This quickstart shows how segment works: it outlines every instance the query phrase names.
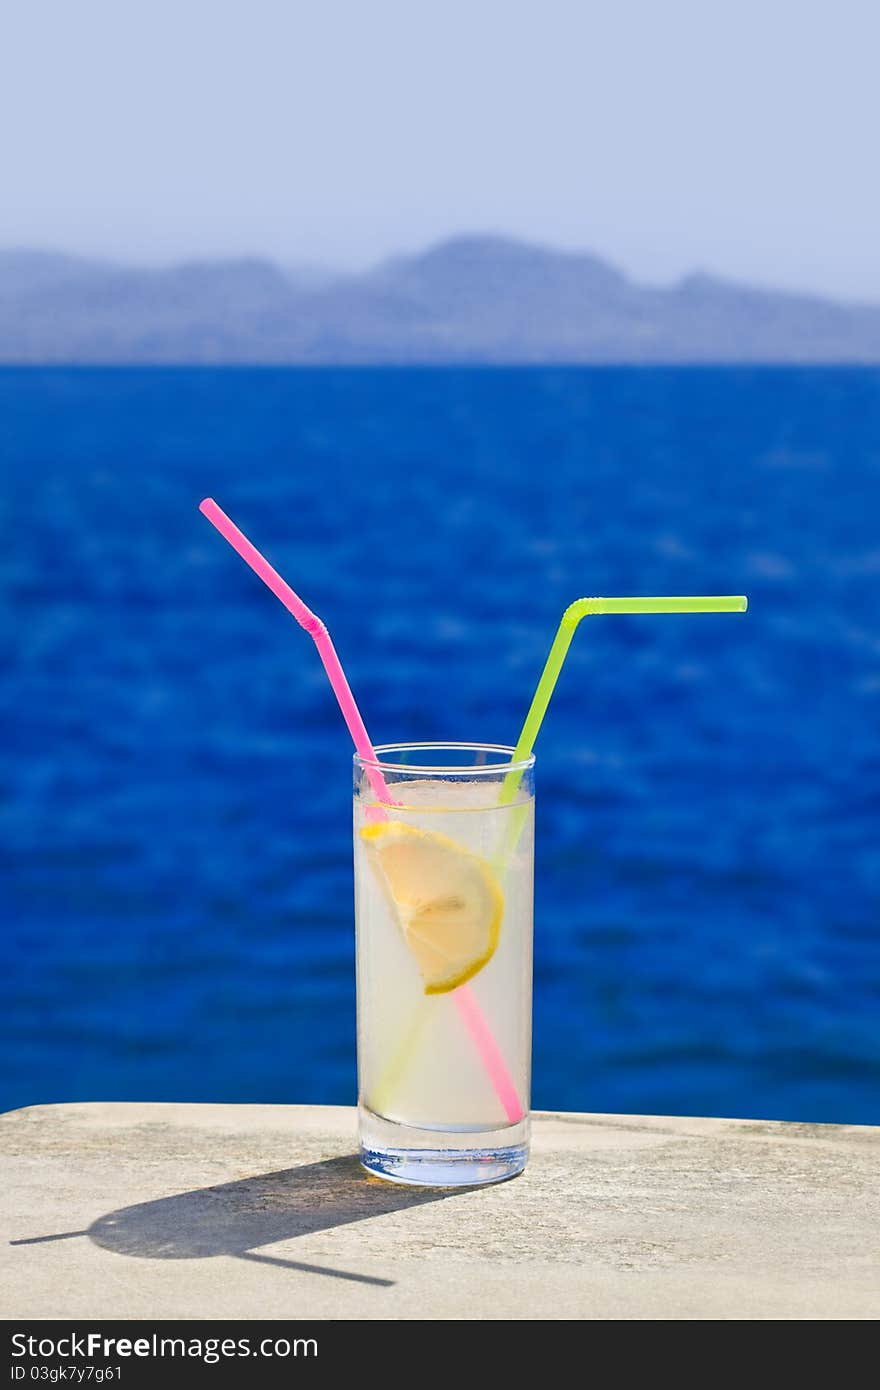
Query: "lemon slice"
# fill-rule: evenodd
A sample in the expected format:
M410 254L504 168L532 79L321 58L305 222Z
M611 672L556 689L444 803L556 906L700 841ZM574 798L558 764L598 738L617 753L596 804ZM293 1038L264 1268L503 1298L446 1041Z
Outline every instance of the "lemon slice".
M437 832L420 830L398 820L366 825L359 833L394 907L404 936L424 980L426 995L452 991L476 975L491 958L498 944L503 910L503 893L491 865L450 838Z

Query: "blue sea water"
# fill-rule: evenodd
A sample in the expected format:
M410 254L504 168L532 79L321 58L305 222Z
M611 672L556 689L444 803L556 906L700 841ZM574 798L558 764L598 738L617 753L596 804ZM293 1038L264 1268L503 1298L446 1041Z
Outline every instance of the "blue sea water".
M746 617L589 619L580 627L538 746L534 1103L545 1107L880 1123L880 790L880 373L874 370L7 370L0 373L2 743L0 832L4 949L0 1107L78 1098L351 1102L355 1091L349 743L311 643L195 510L212 493L328 622L375 740L514 740L562 609L581 594L748 592Z

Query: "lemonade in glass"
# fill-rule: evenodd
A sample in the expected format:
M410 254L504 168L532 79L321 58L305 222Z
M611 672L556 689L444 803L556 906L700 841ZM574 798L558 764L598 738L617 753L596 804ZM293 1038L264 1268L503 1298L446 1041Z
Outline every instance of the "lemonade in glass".
M362 1163L374 1173L408 1183L463 1185L498 1180L521 1171L527 1158L531 1039L534 830L533 757L513 764L513 749L498 745L388 745L376 750L375 761L355 757L354 818L360 1144ZM376 796L377 769L387 789L387 799Z

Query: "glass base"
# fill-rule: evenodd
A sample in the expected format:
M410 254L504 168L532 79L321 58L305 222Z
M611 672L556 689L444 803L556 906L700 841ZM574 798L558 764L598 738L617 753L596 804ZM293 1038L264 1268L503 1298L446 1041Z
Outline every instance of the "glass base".
M360 1148L361 1165L372 1174L396 1183L419 1186L460 1187L491 1184L507 1180L523 1171L529 1154L526 1145L502 1150L372 1150Z
M360 1109L360 1162L368 1172L389 1181L416 1186L464 1187L497 1183L518 1175L525 1167L529 1151L529 1120L496 1130L456 1131L415 1128L378 1115L362 1105Z

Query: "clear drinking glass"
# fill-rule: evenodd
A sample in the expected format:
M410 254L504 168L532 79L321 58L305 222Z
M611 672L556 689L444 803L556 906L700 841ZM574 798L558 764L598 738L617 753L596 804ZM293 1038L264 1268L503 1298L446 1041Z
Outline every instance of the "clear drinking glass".
M475 744L415 744L378 747L375 761L354 758L354 822L360 1151L362 1164L371 1172L404 1183L457 1186L497 1181L522 1171L528 1155L531 1038L534 828L534 757L514 763L512 747Z

